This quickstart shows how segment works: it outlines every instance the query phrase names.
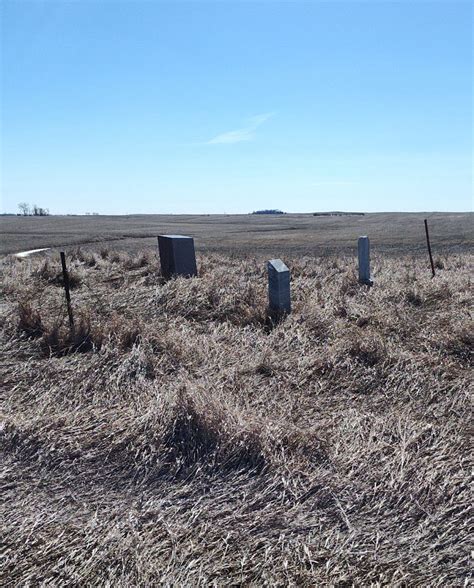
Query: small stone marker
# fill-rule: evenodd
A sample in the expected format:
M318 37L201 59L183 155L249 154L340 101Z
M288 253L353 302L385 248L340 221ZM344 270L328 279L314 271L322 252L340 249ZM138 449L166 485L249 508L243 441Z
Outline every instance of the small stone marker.
M267 265L268 271L268 281L269 307L270 311L278 316L291 313L290 282L290 272L287 266L279 259L269 260Z
M194 241L192 237L180 235L158 235L158 242L161 266L163 276L167 279L173 276L184 276L186 277L197 276L197 270L194 245Z
M368 236L361 236L358 240L358 252L359 274L359 283L364 284L371 286L373 285L373 281L370 274L370 244Z

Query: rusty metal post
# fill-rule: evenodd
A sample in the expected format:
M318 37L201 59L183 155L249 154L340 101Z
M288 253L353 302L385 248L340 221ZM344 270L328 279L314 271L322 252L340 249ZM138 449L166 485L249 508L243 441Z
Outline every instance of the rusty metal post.
M74 329L74 322L72 309L71 304L69 277L66 264L65 254L64 252L60 252L63 280L66 298L67 308L69 320L70 327Z
M427 219L424 220L424 221L426 237L428 251L430 260L432 275L432 277L435 277L435 269L432 254L429 235Z

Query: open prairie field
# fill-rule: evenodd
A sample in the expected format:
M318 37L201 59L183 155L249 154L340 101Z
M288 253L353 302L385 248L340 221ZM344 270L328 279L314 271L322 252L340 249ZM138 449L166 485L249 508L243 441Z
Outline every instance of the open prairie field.
M374 216L321 219L310 217L223 219L212 218L167 224L158 217L115 218L9 219L5 251L91 242L104 233L120 248L71 249L68 255L75 329L69 329L57 255L19 259L2 257L1 354L1 586L100 586L463 586L469 584L469 555L472 544L468 476L473 464L469 452L470 404L469 391L472 362L472 255L462 250L469 241L467 215L432 216L431 224L436 258L437 276L432 280L425 256L422 216ZM153 235L159 232L183 232L197 237L199 278L165 280L161 277ZM275 325L267 318L266 256L268 250L282 256L291 269L293 313ZM380 248L374 256L374 287L358 285L354 255L343 253L365 231ZM312 248L340 247L338 254L314 255ZM209 249L234 250L237 245L248 252L237 256ZM137 245L149 242L153 248L135 252ZM411 254L421 247L424 257Z
M387 253L396 251L413 252L425 251L423 219L428 217L434 249L438 247L445 251L464 251L474 243L473 213L380 213L361 216L315 216L308 214L266 215L170 215L98 216L0 217L1 238L0 243L0 254L47 247L66 248L79 245L92 249L105 244L117 250L136 252L144 248L156 248L156 235L165 233L186 234L195 237L197 251L262 253L279 256L289 253L303 253L311 255L353 249L357 238L364 233L369 236L374 247Z

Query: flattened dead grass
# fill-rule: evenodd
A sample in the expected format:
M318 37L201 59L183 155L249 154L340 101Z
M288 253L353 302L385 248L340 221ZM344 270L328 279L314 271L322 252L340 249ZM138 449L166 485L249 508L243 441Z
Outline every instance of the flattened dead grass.
M209 255L199 258L200 278L163 281L153 250L131 255L102 249L99 253L75 251L67 260L76 281L72 296L77 328L70 331L55 259L3 259L1 427L2 585L121 586L184 585L463 586L468 578L470 529L468 488L470 407L469 392L472 346L470 275L472 256L444 256L433 281L424 258L374 258L375 287L358 286L353 257L284 259L292 270L293 314L278 324L267 321L265 260Z

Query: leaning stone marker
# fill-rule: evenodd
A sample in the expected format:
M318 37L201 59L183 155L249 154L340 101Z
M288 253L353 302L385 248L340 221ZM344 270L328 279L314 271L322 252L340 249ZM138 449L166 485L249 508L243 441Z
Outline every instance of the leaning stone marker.
M197 270L193 237L178 235L158 235L158 242L161 266L163 276L167 279L173 276L183 276L188 277L193 276L197 276Z
M359 283L364 284L371 286L373 285L373 281L370 274L370 244L368 236L361 236L358 240L358 251L359 273Z
M268 260L268 280L269 306L270 312L278 316L291 313L290 285L290 273L288 268L280 259Z

